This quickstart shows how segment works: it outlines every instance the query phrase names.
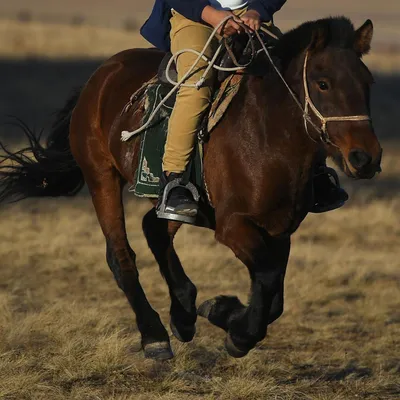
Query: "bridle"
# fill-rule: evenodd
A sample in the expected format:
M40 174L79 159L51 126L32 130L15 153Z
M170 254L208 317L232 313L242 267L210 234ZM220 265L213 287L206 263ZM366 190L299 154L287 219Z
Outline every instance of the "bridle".
M303 73L302 77L305 97L304 100L304 108L297 96L288 84L280 71L274 62L265 44L260 36L259 32L255 32L256 35L266 55L274 69L285 85L294 100L303 113L304 124L307 135L315 142L318 142L309 133L308 125L310 125L319 133L321 142L338 147L335 143L331 141L327 126L328 122L364 121L371 121L371 117L367 115L339 116L327 117L322 115L322 114L318 109L313 102L309 92L309 88L307 78L307 70L309 58L309 52L307 49L305 56L303 68ZM309 109L311 109L320 122L322 127L316 125L311 118Z
M324 117L314 104L309 93L309 90L307 78L307 70L309 55L308 50L306 53L303 70L303 80L305 97L304 104L304 113L303 111L305 128L308 135L310 136L308 130L308 119L304 117L309 115L309 106L321 123L321 128L317 129L314 124L313 127L319 131L321 140L327 144L331 144L336 146L330 139L327 127L327 122L335 122L358 121L371 121L371 117L368 115L339 116L329 117Z

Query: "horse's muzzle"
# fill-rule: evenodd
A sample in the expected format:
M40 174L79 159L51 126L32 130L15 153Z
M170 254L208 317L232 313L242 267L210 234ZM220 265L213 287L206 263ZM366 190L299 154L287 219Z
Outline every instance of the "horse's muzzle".
M374 161L372 155L365 151L360 149L352 149L348 155L348 163L347 167L349 174L353 177L357 179L370 179L374 177L376 173L382 172L381 166L382 150L381 150L378 157Z

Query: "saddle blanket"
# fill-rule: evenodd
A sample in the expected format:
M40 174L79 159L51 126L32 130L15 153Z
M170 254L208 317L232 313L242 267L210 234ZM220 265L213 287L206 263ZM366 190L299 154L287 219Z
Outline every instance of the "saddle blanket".
M166 102L153 119L153 123L141 134L140 142L139 165L135 175L134 184L128 189L139 197L158 198L159 194L159 183L162 172L162 162L168 129L168 124L173 108L173 103ZM214 129L225 113L232 100L239 90L243 75L230 75L222 84L215 94L207 119L198 135L193 155L185 173L185 178L188 179L200 189L203 188L203 139ZM144 108L145 110L142 123L144 124L160 102L169 92L171 87L153 80L148 83L142 96L137 101L144 101ZM131 98L135 98L134 94Z

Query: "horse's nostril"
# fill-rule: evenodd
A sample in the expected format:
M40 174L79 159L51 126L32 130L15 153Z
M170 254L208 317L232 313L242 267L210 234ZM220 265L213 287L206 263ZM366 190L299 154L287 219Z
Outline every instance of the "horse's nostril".
M372 158L371 155L362 150L356 149L355 150L351 150L349 153L349 160L352 166L356 169L360 169L368 165L372 162Z

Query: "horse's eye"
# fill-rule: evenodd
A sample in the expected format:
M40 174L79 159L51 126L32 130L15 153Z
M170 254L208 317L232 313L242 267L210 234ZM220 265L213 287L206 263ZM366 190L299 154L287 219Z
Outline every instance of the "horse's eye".
M329 86L327 82L323 81L318 81L318 85L320 89L320 90L325 91L327 91L329 88Z

